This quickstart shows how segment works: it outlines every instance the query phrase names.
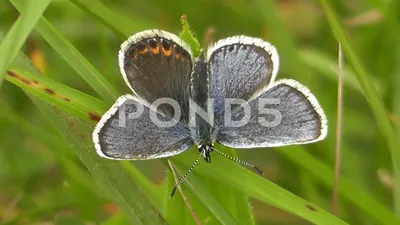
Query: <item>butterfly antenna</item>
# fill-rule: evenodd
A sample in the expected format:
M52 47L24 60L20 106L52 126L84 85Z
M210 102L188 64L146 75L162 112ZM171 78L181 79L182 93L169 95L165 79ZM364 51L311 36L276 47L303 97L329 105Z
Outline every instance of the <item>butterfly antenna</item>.
M214 148L213 151L214 151L227 158L244 165L248 167L250 167L257 171L259 174L264 175L264 174L260 169L255 166L251 164L241 160L237 158L220 151L219 150Z
M186 180L188 175L192 172L195 167L200 159L203 153L203 150L196 159L193 164L189 169L184 175L185 176L181 177L179 181L175 185L171 192L170 197L171 198L173 197L175 193L177 188Z

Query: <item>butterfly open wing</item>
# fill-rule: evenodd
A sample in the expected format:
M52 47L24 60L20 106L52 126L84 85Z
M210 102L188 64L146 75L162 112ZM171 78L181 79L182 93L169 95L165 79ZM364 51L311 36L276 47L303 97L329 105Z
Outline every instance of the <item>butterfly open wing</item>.
M176 122L174 126L164 127L157 126L157 122L154 122L151 118L151 110L156 115L159 121L164 122L172 121L168 117L155 111L148 103L131 95L125 95L120 97L117 101L111 108L102 118L95 128L93 135L93 140L98 154L103 157L112 159L125 160L139 160L168 157L178 154L188 149L193 145L193 141L191 140L189 130L181 124ZM138 116L137 111L143 112Z
M220 40L209 48L207 54L209 64L210 80L210 97L214 99L215 121L219 122L224 111L224 103L225 98L238 98L246 101L256 92L264 89L274 81L279 67L279 61L278 54L274 46L269 43L257 38L253 38L244 36L236 36Z
M249 103L251 114L248 122L242 126L238 127L232 127L231 124L225 124L218 132L217 137L217 141L226 146L237 148L248 148L271 147L281 146L295 144L304 144L318 141L324 139L327 133L327 122L326 117L317 100L306 87L293 80L280 80L260 94L251 99ZM236 121L244 118L245 109L239 108L232 112L232 121Z
M188 101L190 82L190 75L192 70L193 62L192 54L189 46L175 35L166 31L156 30L147 30L136 34L132 36L121 45L121 49L119 53L119 59L120 69L127 84L132 90L135 93L142 98L151 103L158 99L166 97L176 100L180 106L182 114L181 120L187 121L188 115L187 116L189 100ZM168 116L173 116L174 110L168 105L164 104L159 106L159 110Z

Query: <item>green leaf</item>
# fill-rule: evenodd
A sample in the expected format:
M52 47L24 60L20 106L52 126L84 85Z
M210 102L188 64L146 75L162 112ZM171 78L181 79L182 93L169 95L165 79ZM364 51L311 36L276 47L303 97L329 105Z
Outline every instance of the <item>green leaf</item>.
M28 37L28 36L51 1L49 0L33 1L25 1L25 9L29 9L25 13L21 13L20 17L16 21L1 44L0 47L0 88L4 78L4 72L9 66L17 55L22 46Z
M190 45L193 52L194 57L199 57L203 51L199 42L195 37L191 29L187 19L185 15L183 15L180 20L181 21L182 29L180 34L180 38Z
M120 94L107 80L70 42L61 35L59 31L54 27L43 17L39 21L36 27L37 30L56 52L79 74L96 93L109 103L113 103L118 98ZM23 13L25 9L22 8L22 0L10 0L14 5L17 9Z

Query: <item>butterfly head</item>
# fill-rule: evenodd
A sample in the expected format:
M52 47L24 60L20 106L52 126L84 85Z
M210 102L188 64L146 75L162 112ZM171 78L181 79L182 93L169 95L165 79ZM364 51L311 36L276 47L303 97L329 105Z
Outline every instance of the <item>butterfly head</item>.
M198 145L198 149L200 153L201 152L206 162L209 163L211 162L211 158L210 154L214 149L214 145L211 143L207 143L209 144L204 144Z

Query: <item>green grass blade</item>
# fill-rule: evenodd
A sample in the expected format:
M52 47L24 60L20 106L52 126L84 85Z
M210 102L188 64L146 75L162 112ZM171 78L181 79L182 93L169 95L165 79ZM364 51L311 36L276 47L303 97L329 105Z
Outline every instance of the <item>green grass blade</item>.
M196 167L194 173L209 177L227 185L246 194L251 197L272 205L299 216L307 220L316 224L331 225L347 224L334 216L315 206L267 180L260 176L228 159L217 154L213 154L213 164L199 163ZM191 166L190 161L185 156L190 154L194 157L194 152L189 152L174 157L170 160L184 166L187 168Z
M34 102L58 131L68 142L84 164L103 189L105 194L116 202L126 214L132 223L137 224L165 224L165 222L148 199L142 194L140 184L132 182L131 175L117 162L100 158L94 149L91 136L93 129L93 124L87 123L60 110L39 99L48 100L40 94L30 89L26 89L28 93L35 94L40 98L31 97ZM31 69L31 67L24 66L29 63L21 63L22 60L18 60L15 66L20 66L26 69ZM60 105L67 104L67 101L63 101L53 95L48 95L54 98L53 102L59 101ZM78 101L86 100L88 104L94 99L84 97ZM95 104L93 110L105 110ZM76 91L70 96L78 96ZM77 112L79 106L74 105ZM91 120L94 124L96 121ZM54 89L54 86L49 87Z
M388 224L388 225L400 222L396 220L396 217L388 210L366 194L362 189L353 184L349 181L341 181L342 185L349 188L344 188L340 189L340 193L350 200L354 204L369 213L377 220L384 224ZM304 168L309 171L321 181L329 187L332 187L332 180L328 174L333 174L333 170L324 165L306 152L298 150L299 151L292 151L285 153L285 151L279 151L288 157L293 161L300 164ZM210 169L214 169L213 173L217 173L222 170L227 171L232 171L231 164L219 163L211 163L205 170L204 176L210 173ZM90 105L91 107L92 110L104 113L107 108L98 104L91 105L89 103L93 102L92 98L87 98L87 103L82 102L83 105ZM51 102L41 95L36 94L39 98ZM190 164L191 160L186 158L185 160L179 160L181 161L185 161ZM224 168L214 168L214 166L221 166L225 164ZM257 176L248 170L249 176ZM25 89L30 93L35 94L35 92L29 89ZM96 122L87 117L85 119L94 123ZM64 101L57 100L62 104L68 104ZM248 184L247 188L254 185ZM242 191L247 189L243 188ZM60 106L61 108L66 106ZM231 174L236 172L233 171ZM54 98L53 96L49 96Z
M373 218L383 224L388 225L400 223L400 219L396 217L397 216L378 201L378 200L374 198L362 188L351 180L341 175L340 180L340 184L339 193L353 204L366 212ZM334 171L327 165L320 161L312 155L297 146L292 146L285 148L281 148L278 150L282 155L315 177L320 182L331 189L333 186Z
M321 52L311 49L302 49L299 53L302 62L314 70L317 71L336 82L338 78L337 63L337 59L332 59L327 56ZM360 93L364 95L364 93L353 71L349 67L344 67L343 71L344 77L343 75L344 81L344 86ZM382 96L383 91L381 86L379 84L379 80L371 78L372 82L379 95Z
M394 182L394 203L397 215L400 216L400 144L396 134L388 117L382 100L378 96L377 92L369 79L371 77L361 63L352 46L333 9L328 1L324 0L319 0L326 14L329 23L336 38L342 45L344 53L348 61L352 66L357 76L358 80L364 91L367 100L376 119L378 126L382 133L382 136L386 138L393 164Z
M27 92L65 111L74 116L87 120L89 120L95 123L100 119L102 114L109 108L107 103L80 92L76 90L61 84L45 77L24 70L13 66L6 77L8 81L18 86ZM162 196L151 183L148 179L144 177L141 173L128 162L120 162L123 167L130 172L131 175L137 183L141 184L143 190L149 197L154 205L158 208L162 208Z
M243 223L238 223L220 202L218 198L209 191L210 189L198 178L193 173L190 177L189 182L185 182L184 186L186 186L196 199L198 199L202 205L207 206L206 208L209 212L216 220L220 224L232 225L237 224L245 224ZM186 171L185 167L179 165L175 165L177 174L178 177L182 177ZM170 205L169 210L171 211L175 211ZM174 198L183 198L180 196L174 196ZM181 195L178 191L175 195ZM171 182L172 186L176 182Z
M4 78L4 72L9 66L11 64L31 32L49 4L51 0L42 0L40 1L25 1L25 8L28 9L25 13L21 13L20 17L16 21L8 33L3 41L0 46L0 88Z
M2 113L0 114L0 118L2 117L7 119L12 122L23 131L33 137L41 143L51 149L55 150L54 155L57 159L63 165L64 171L69 178L76 180L83 185L89 189L99 197L103 197L103 193L99 191L98 187L93 186L93 181L89 175L74 161L70 159L71 152L66 152L72 150L63 146L68 144L62 139L56 135L38 127L31 123L26 121L25 119L13 111L12 111L10 107L4 103L0 101L0 108L2 109Z
M253 217L253 213L248 199L248 195L243 192L233 188L225 184L211 179L207 179L203 177L203 182L210 191L232 216L236 220L238 224L249 225L256 224ZM219 149L224 151L233 157L237 157L236 152L232 149L225 147L220 146Z
M175 180L173 176L171 171L168 171L166 176L165 195L165 207L164 212L165 218L169 224L197 224L195 220L194 215L190 212L189 208L186 204L181 194L178 189L173 199L169 197L171 191L175 184ZM196 200L190 192L185 186L181 186L182 189L187 200L193 209L194 213L198 220L203 221L204 217L202 212L205 211L196 201ZM167 164L165 159L163 161L167 167Z
M355 197L351 200L354 201L361 201L362 203L362 199L356 199L359 197ZM389 221L387 220L386 220L378 215L374 216L377 217L381 220L384 221ZM385 211L387 215L392 215L393 216L387 209L386 211ZM360 192L362 192L362 189L360 188L357 189L356 187L356 189ZM379 203L378 202L374 202L375 204L375 205L379 205ZM321 169L317 167L313 169L317 170L319 169ZM317 177L318 179L322 179L321 177ZM349 195L352 193L346 192ZM374 205L373 203L372 206L374 206ZM388 217L392 218L390 216ZM113 23L108 23L111 24ZM387 224L389 223L384 223ZM330 171L332 171L331 169ZM383 208L382 206L381 208Z
M32 94L47 102L51 103L59 108L64 110L77 117L87 119L91 119L94 121L98 121L101 117L103 112L108 109L107 103L90 96L64 85L54 81L46 77L33 73L27 71L18 67L13 66L7 73L6 80L18 86L27 92Z
M120 94L107 80L76 48L65 38L61 34L55 27L53 27L43 16L39 21L36 27L37 30L56 52L77 72L98 95L109 103L113 103L117 99ZM24 10L22 6L22 0L10 0L18 10L24 13Z
M395 67L393 73L391 75L393 83L392 89L393 98L391 106L395 120L399 121L400 115L400 91L399 87L400 83L400 64L398 63L400 59L400 44L398 40L400 33L400 24L398 20L398 10L400 7L399 1L392 1L388 3L388 5L385 14L387 26L390 27L388 34L386 34L386 38L392 43L392 47L391 51L394 53ZM395 209L398 217L400 217L400 168L398 168L399 170L394 172L395 178L395 190L394 194L395 200ZM395 127L396 134L399 139L400 136L400 129L397 123ZM397 166L400 167L400 163L400 162L397 162ZM399 149L396 150L399 151Z
M129 175L120 164L111 160L101 159L94 150L91 138L91 133L93 129L93 125L84 124L79 120L68 115L61 111L55 109L39 100L34 100L35 103L48 118L57 129L74 148L75 152L79 157L102 188L107 196L115 201L128 216L132 224L166 224L154 209L155 209L149 202L146 197L142 195L136 184L132 182Z
M100 1L96 0L69 0L85 11L99 19L105 24L111 28L116 32L122 36L123 38L131 36L134 33L139 31L143 29L149 29L155 27L152 24L140 18L131 16L130 14L130 18L115 12L103 5Z
M134 167L130 161L121 161L120 163L123 168L125 168L125 170L129 172L132 178L136 183L140 184L141 190L149 199L156 208L160 210L163 208L163 204L162 200L163 198L163 193L145 176L138 170Z

